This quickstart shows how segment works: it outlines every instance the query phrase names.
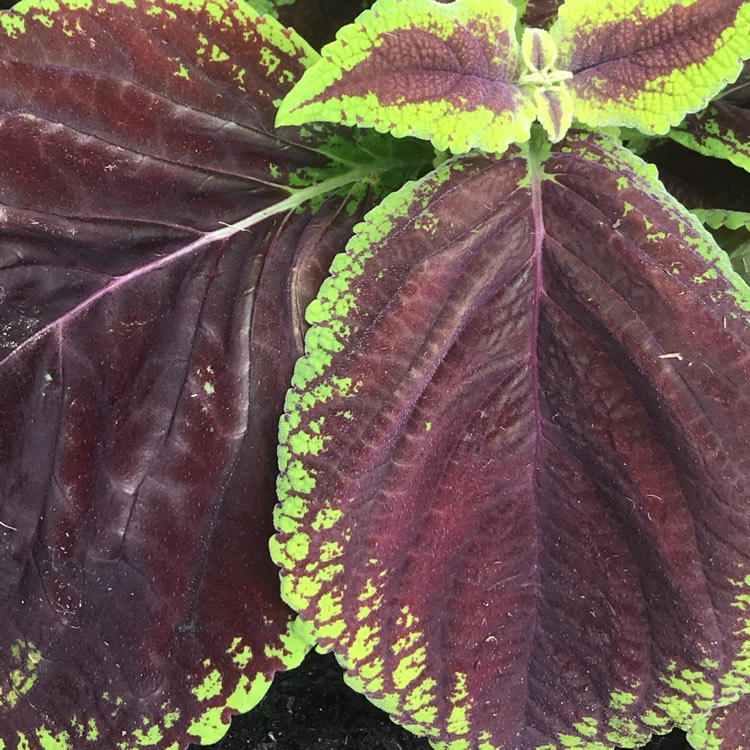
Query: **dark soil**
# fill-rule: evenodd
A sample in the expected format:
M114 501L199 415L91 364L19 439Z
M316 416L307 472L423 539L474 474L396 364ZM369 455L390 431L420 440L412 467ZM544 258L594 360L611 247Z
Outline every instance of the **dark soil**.
M427 740L418 738L391 722L387 715L351 689L343 682L341 669L331 655L324 656L312 652L298 669L278 675L265 699L251 713L235 718L228 735L212 750L431 750ZM643 750L691 750L683 732L675 730L670 735L653 739Z
M341 669L331 654L323 656L312 651L298 669L277 675L271 688L262 702L250 713L234 719L231 729L223 741L213 746L213 750L378 750L430 750L430 744L391 722L387 715L343 682Z

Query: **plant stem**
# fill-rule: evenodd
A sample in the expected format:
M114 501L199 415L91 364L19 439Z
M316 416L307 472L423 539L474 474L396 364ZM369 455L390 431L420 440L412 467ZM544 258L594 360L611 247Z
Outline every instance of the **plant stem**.
M205 234L199 239L184 248L181 253L188 252L215 241L226 239L277 214L293 210L318 196L332 191L367 177L374 171L385 171L380 169L373 169L373 165L367 165L308 187L298 190L287 198L241 220ZM384 168L390 168L393 164L389 164Z

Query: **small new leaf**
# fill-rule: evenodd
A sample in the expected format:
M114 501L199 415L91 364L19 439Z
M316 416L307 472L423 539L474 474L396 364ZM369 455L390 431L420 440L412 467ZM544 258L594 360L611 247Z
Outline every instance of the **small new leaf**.
M549 33L540 29L525 29L522 40L522 53L526 71L519 80L528 87L536 105L536 116L553 142L559 141L567 131L572 123L573 102L565 83L573 76L569 71L562 71L555 68L558 55L557 48Z

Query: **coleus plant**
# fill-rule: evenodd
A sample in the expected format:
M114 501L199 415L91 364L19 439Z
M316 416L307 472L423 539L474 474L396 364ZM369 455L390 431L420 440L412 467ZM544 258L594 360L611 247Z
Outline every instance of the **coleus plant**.
M0 626L0 748L175 748L221 738L231 715L257 703L276 671L296 665L312 645L336 652L352 685L437 747L480 750L636 747L676 724L690 731L694 747L734 750L747 742L750 659L750 290L747 285L750 120L744 60L750 57L750 3L737 0L454 0L379 0L319 53L273 14L296 18L301 4L208 0L26 0L0 17L0 562L4 617ZM649 163L668 140L712 170L718 157L736 171L731 203L695 189L675 198Z

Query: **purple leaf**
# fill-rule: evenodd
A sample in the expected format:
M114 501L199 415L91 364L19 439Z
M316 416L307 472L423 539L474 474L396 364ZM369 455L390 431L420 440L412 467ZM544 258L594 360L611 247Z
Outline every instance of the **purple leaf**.
M660 177L672 195L689 208L721 208L745 211L750 203L750 174L728 160L702 154L693 149L689 149L671 140L666 140L647 152L645 158L658 168Z
M532 144L499 160L482 157L458 159L387 199L361 226L308 311L307 356L298 363L281 426L279 505L272 551L281 566L284 596L310 625L322 648L334 650L349 672L348 680L409 728L446 747L534 749L632 747L678 723L688 728L716 704L732 702L748 689L747 650L750 545L747 476L750 465L750 293L699 223L665 193L652 168L604 137L578 133L553 148Z
M239 2L192 3L191 8L143 0L126 5L26 5L26 13L3 13L0 64L0 595L4 614L0 628L0 747L26 750L171 747L218 740L233 713L247 710L262 697L275 671L297 664L308 647L290 610L279 600L277 571L268 556L276 473L276 425L294 361L302 350L303 311L360 213L357 199L332 197L314 214L299 210L218 238L214 231L276 205L331 161L315 150L323 141L274 130L275 102L284 96L313 53L299 37Z

